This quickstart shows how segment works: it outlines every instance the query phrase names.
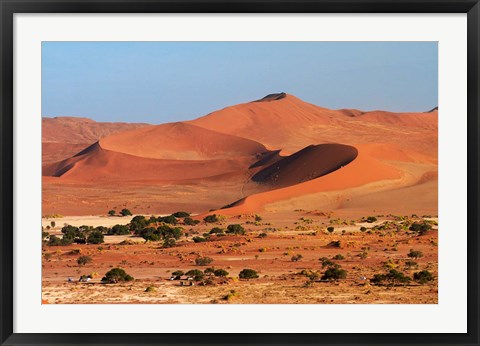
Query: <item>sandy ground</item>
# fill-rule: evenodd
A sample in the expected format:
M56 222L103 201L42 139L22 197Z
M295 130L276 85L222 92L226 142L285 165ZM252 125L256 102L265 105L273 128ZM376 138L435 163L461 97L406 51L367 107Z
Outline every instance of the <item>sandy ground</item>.
M49 303L71 304L122 303L272 303L286 304L331 303L388 303L437 304L437 280L424 285L413 283L403 286L390 287L370 285L369 280L374 274L387 272L387 268L395 268L410 276L415 272L425 269L438 276L438 230L433 230L422 236L416 236L404 231L383 231L359 232L361 225L369 228L391 218L385 216L374 223L362 223L357 220L337 219L336 214L325 216L322 212L302 210L280 215L272 213L262 214L263 220L255 225L251 217L245 216L228 219L222 225L200 224L191 228L194 233L202 234L215 226L224 227L231 223L242 223L248 233L242 236L211 237L210 241L203 243L191 242L192 235L181 239L174 248L163 249L158 242L144 242L142 238L126 236L106 236L106 243L101 245L75 245L54 247L44 246L42 298ZM213 258L211 266L228 270L230 279L223 283L207 286L181 287L178 281L169 281L170 273L176 270L206 269L194 263L197 256ZM319 262L320 257L332 258L338 254L344 255L344 260L333 260L348 272L347 278L336 282L316 282L306 285L309 279L299 273L303 270L325 271ZM100 282L101 277L112 267L122 267L136 279L130 283L106 285ZM259 271L260 279L238 280L238 273L246 267ZM405 262L411 260L407 255L410 249L421 250L424 256L416 259L417 267L407 269ZM96 277L89 283L67 283L67 277L77 278L83 274L92 274ZM80 255L92 256L92 262L81 267L75 262ZM329 242L338 240L342 243L340 248L330 247ZM119 245L126 237L132 241L133 245ZM336 230L331 234L323 230L333 224ZM291 257L300 254L304 257L295 263ZM149 285L155 287L154 292L144 292ZM110 218L91 217L94 222ZM262 231L268 234L264 239L257 236ZM225 298L231 291L235 291L229 299ZM358 256L364 252L364 259Z

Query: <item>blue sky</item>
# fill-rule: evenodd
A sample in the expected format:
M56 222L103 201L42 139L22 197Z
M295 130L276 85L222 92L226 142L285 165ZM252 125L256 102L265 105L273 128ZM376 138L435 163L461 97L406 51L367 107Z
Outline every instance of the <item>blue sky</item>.
M426 111L438 105L438 54L436 42L42 42L42 116L77 116L88 117L98 121L117 121L157 123L193 119L226 106L258 99L270 93L287 92L309 102L328 108L355 108L363 110Z

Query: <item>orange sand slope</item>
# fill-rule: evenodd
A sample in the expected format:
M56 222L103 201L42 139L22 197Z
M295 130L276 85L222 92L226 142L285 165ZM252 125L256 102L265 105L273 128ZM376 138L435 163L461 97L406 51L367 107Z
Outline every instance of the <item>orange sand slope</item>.
M114 133L141 127L148 126L148 124L136 123L120 123L96 122L88 118L70 117L65 117L45 118L42 118L42 159L43 165L65 159L73 155L102 138Z
M123 131L107 136L70 158L44 166L43 174L54 178L44 179L44 184L62 184L67 191L74 183L77 190L84 184L106 188L110 182L135 182L135 188L122 184L126 194L135 195L139 185L154 186L162 191L159 199L182 203L194 211L196 201L200 200L212 210L227 205L234 207L220 210L222 214L254 213L263 209L278 210L293 208L298 205L323 206L331 209L346 208L362 208L355 200L369 200L366 196L375 195L378 203L392 204L389 198L397 198L396 204L407 210L419 189L411 188L426 181L435 189L437 167L438 109L422 113L393 113L381 111L367 112L349 109L331 110L306 103L288 93L270 94L259 100L226 108L191 121L149 126ZM427 211L436 210L437 200L436 194L425 194L424 206ZM47 204L56 212L61 212L61 197L49 195L43 197L49 202L56 198L57 202ZM188 184L179 194L160 187L172 184ZM95 204L94 196L84 195L84 199L90 213ZM231 200L232 196L241 196L241 201ZM78 215L86 211L79 204ZM142 213L142 204L137 204L137 211ZM191 197L185 202L185 193Z

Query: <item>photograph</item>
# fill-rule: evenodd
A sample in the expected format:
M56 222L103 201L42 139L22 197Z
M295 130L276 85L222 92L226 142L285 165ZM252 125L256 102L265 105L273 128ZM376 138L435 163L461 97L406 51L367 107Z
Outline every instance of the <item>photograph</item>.
M41 258L34 257L33 266L41 260L41 304L438 304L438 256L439 250L438 185L438 41L42 41L41 46L41 188Z

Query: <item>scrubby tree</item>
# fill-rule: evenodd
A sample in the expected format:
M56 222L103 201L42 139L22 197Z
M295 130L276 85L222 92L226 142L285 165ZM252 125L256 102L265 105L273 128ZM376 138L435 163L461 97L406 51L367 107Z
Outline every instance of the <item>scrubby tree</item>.
M198 236L196 236L191 239L196 243L206 242L207 240L206 238Z
M239 278L242 279L251 279L258 278L259 276L257 272L255 270L251 269L243 269L239 274Z
M50 225L53 229L56 225L55 221L51 221Z
M328 228L327 226L327 230L329 233L333 233L334 231L334 227L333 226L329 226Z
M410 249L410 251L407 255L408 257L413 258L419 258L423 257L423 252L419 250L416 250Z
M118 225L114 225L108 232L108 234L113 235L125 235L130 234L130 230L128 226L124 225L122 225L116 224Z
M245 234L245 229L239 224L232 224L228 225L226 233L238 235L242 235Z
M414 222L409 228L409 230L416 232L420 235L423 235L427 233L428 231L432 229L432 227L429 223L425 222Z
M210 234L215 234L224 233L224 229L223 228L215 227L211 229L209 233Z
M193 269L186 272L185 275L193 278L193 280L198 281L200 281L204 279L205 274L201 271L197 269Z
M196 225L201 222L199 220L195 220L190 217L185 217L183 221L185 225L194 226Z
M379 285L387 283L392 286L394 286L398 284L406 284L410 282L411 278L398 271L395 269L390 269L389 273L383 274L375 274L373 278L369 280L371 283Z
M332 258L335 260L344 260L345 258L343 255L339 254L336 255Z
M335 281L341 279L345 279L347 275L347 272L338 265L329 266L321 278L321 280Z
M129 209L125 208L121 210L120 213L123 216L131 216L132 214L132 213Z
M164 248L170 248L175 246L176 244L176 240L173 238L166 238L163 243L162 246Z
M92 262L92 258L90 256L82 255L77 259L77 263L79 266L83 266L91 262Z
M105 275L101 280L102 282L111 283L126 282L135 280L134 279L134 278L126 273L124 269L118 268L113 268L105 274Z
M102 232L98 231L92 231L88 236L86 240L88 244L100 244L104 242L104 236Z
M296 254L298 255L295 255L291 257L291 261L296 262L302 259L304 257L300 254Z
M112 209L113 210L109 210L108 213L109 216L115 216L116 212L116 211Z
M215 214L210 215L206 216L203 220L207 223L214 223L219 221L219 219L217 215Z
M415 273L414 272L413 280L421 284L424 284L430 281L434 280L434 276L428 270L424 270L422 271Z
M229 275L229 272L223 269L217 269L214 271L214 275L218 277L225 277Z
M169 224L176 225L178 222L177 218L175 216L171 215L163 217L159 217L157 218L158 222L161 222Z
M195 260L196 265L200 266L204 266L208 265L213 262L213 259L209 257L197 257Z
M137 233L147 226L148 223L146 218L142 215L138 215L134 217L133 217L128 226L130 230L136 233Z
M178 211L172 214L172 215L177 218L182 218L189 217L190 215L190 213L182 211Z

